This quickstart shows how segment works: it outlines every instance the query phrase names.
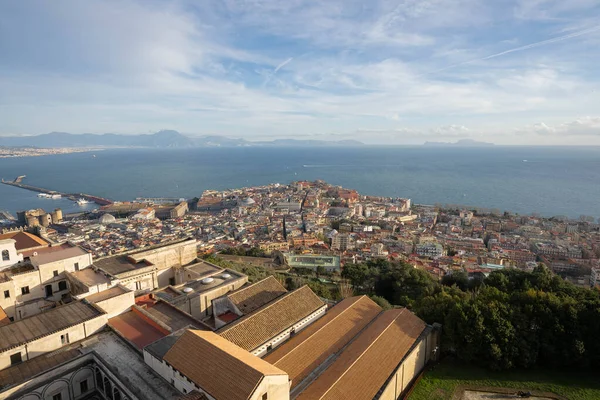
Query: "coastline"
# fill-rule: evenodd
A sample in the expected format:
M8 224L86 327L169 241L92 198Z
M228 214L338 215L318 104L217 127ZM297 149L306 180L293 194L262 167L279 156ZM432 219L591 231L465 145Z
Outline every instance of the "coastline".
M37 157L52 155L56 155L88 152L105 150L102 148L93 147L89 148L47 148L25 147L0 147L0 158L14 158Z

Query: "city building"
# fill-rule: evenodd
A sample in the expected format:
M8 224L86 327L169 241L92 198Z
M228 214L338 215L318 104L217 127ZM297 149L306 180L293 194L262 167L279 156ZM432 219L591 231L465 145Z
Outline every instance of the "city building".
M196 318L209 324L214 325L212 300L238 289L248 282L248 277L240 272L222 268L206 262L201 262L177 270L175 280L180 283L164 287L154 291L153 295L157 298L165 301Z
M318 298L308 286L304 286L293 291L285 293L250 313L239 318L216 331L219 335L254 355L261 356L267 353L290 337L311 324L325 313L327 306L322 300Z
M25 318L7 325L0 326L0 370L4 369L9 367L59 349L70 343L81 340L103 329L107 321L106 313L94 306L82 302L76 301L52 309L43 313Z
M332 237L332 241L331 248L334 250L343 251L354 248L353 247L353 241L351 235L344 233L340 233Z
M278 258L283 264L288 266L291 268L303 268L315 270L319 267L323 267L327 272L339 272L341 264L340 257L333 255L309 254L304 254L282 253Z
M212 305L215 324L215 328L220 328L244 315L249 314L272 301L278 297L288 292L275 277L270 276L253 284L248 285L226 295L212 300Z
M67 274L90 266L92 261L91 255L79 247L65 244L64 245L40 248L29 257L11 267L5 269L0 272L0 306L12 320L18 320L39 313L44 310L55 306L61 302L69 293Z
M145 362L162 377L181 392L186 394L195 390L205 394L210 399L221 400L266 400L270 399L285 400L289 399L289 390L288 375L281 370L253 355L231 342L212 332L193 330L185 330L184 332L161 340L143 350Z
M444 250L442 245L438 243L430 242L420 243L415 246L415 250L416 254L422 257L436 258L440 257L444 255Z
M17 253L16 245L16 241L13 239L0 239L0 255L1 253L0 262L0 271L12 266L17 263L23 261L23 255Z

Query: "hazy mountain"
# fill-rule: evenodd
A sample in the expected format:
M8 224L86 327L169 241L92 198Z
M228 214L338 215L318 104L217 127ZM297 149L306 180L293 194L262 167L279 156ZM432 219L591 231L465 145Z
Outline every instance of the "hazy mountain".
M126 135L109 133L105 134L73 134L62 132L54 132L33 136L0 136L0 146L19 147L39 147L46 148L69 147L142 147L165 148L210 147L268 146L321 146L325 145L346 146L363 145L359 142L347 140L331 142L314 140L294 140L280 139L272 141L253 142L242 139L235 139L219 136L188 137L174 130L163 130L152 134Z
M277 139L272 141L257 142L253 142L253 144L258 145L270 146L291 147L316 146L360 146L364 145L362 142L351 140L331 141L313 140L280 139Z
M154 134L134 135L124 135L108 133L106 134L73 134L61 132L55 132L34 136L26 136L0 137L0 145L9 146L30 146L50 148L63 147L190 147L194 145L193 141L189 138L175 131L160 131Z
M471 139L463 139L456 142L425 142L423 146L438 147L485 147L494 146L494 143L476 141Z

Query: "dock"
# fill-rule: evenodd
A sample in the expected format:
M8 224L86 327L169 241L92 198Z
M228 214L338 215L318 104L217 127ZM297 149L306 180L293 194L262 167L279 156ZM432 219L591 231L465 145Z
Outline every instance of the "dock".
M22 182L26 175L18 176L14 181L6 181L2 179L1 183L11 186L39 193L42 193L50 195L61 195L61 197L66 198L73 201L76 201L81 198L95 203L101 206L113 204L114 203L112 200L97 196L83 193L65 193L58 191L51 190L43 188L22 183Z

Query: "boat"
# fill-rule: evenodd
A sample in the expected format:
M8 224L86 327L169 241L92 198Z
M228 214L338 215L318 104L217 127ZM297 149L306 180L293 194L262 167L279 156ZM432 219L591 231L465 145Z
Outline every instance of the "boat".
M39 193L38 196L40 198L50 198L50 195L45 193Z
M89 201L83 198L81 198L77 200L77 204L80 205L91 204L92 202L93 201Z
M49 197L52 199L61 199L62 196L59 194L54 194Z

